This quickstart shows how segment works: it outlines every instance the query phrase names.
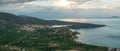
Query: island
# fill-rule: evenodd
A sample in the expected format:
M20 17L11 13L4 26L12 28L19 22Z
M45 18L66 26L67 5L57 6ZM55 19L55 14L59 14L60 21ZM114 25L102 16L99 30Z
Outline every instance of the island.
M110 18L120 18L119 16L113 16Z

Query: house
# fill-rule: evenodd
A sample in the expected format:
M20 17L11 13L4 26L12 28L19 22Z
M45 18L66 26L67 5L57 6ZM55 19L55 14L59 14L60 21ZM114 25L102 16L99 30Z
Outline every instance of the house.
M108 51L120 51L120 48L108 48Z

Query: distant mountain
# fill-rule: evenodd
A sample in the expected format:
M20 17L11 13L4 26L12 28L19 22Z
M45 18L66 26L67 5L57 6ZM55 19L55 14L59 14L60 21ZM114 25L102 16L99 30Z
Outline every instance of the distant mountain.
M110 18L120 18L119 16L113 16Z
M33 17L24 15L20 15L18 16L10 13L0 12L0 28L7 28L5 27L9 28L7 27L11 28L14 27L18 25L30 24L34 24L47 25L74 25L74 26L71 26L73 29L74 27L75 26L75 28L86 28L97 27L106 26L104 25L100 25L85 23L72 22L68 22L53 20L46 20Z

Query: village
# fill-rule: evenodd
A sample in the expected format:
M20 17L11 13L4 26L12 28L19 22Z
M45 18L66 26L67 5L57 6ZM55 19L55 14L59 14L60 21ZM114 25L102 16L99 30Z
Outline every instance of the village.
M64 51L62 50L71 51L90 51L88 50L97 51L108 51L108 48L106 47L104 47L89 45L78 42L77 42L73 39L75 39L78 37L75 35L79 34L81 34L75 31L74 32L69 29L71 28L65 27L53 27L51 28L50 26L46 25L30 25L26 24L28 25L21 25L16 28L17 30L12 31L17 33L14 34L14 36L17 36L18 33L20 35L21 33L21 36L16 37L9 42L4 45L1 45L0 50L5 51L9 51L7 50L12 51ZM9 33L10 34L13 32ZM112 48L111 50L113 50Z

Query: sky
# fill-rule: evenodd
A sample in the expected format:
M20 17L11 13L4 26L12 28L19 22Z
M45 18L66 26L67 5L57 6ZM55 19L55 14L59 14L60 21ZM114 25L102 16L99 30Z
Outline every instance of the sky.
M7 12L12 13L18 15L27 15L31 16L36 17L47 19L55 19L70 18L79 18L90 17L88 18L95 17L99 17L97 18L104 17L119 16L120 16L120 0L0 0L0 12Z

